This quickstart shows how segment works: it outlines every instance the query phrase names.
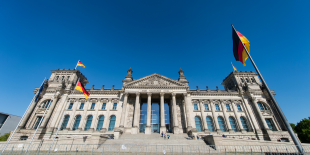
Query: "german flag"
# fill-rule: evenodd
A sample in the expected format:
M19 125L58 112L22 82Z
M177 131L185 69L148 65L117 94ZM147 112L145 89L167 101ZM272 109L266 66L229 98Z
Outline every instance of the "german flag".
M237 61L241 61L239 62L243 63L243 66L246 66L245 62L248 57L248 56L242 44L244 44L248 52L250 53L250 46L249 42L250 43L248 39L239 32L234 30L233 28L233 50L234 56L236 60Z
M82 82L78 82L77 86L76 86L75 90L77 90L84 93L85 99L87 99L89 97L90 93L86 91L84 87L81 83Z
M82 66L84 69L85 67L82 62L79 61L77 65L78 66Z

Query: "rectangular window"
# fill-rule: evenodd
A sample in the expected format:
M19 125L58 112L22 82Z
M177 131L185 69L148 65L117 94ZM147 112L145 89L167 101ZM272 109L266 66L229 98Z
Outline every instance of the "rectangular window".
M266 122L270 130L275 131L276 131L276 128L272 120L273 119L265 119Z
M91 108L91 109L95 109L95 103L92 103Z
M197 104L194 104L194 110L198 110L198 108Z
M79 108L79 109L83 109L84 105L84 103L81 103L80 107Z
M237 106L238 111L242 111L240 104L235 105Z
M208 104L204 104L205 110L209 110Z
M38 118L37 116L37 120L34 126L34 129L36 129L40 126L39 125L42 118L40 115Z
M229 104L226 104L226 107L227 111L231 111Z
M28 136L21 136L20 139L22 141L29 139L28 138Z
M215 104L216 111L220 111L219 105L217 104Z
M102 109L105 110L106 108L106 103L103 103L102 105Z
M72 109L73 105L73 103L70 103L68 109Z
M117 108L117 103L114 103L113 106L113 110L116 110Z

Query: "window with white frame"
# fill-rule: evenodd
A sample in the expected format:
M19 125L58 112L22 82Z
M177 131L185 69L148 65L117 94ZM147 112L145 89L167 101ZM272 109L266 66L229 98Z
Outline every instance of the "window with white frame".
M113 110L116 110L117 108L117 103L114 103L113 106Z
M68 109L72 109L74 103L70 103Z
M106 103L103 103L102 106L102 108L100 109L105 110L106 108Z
M274 124L272 119L270 118L266 118L265 120L270 130L274 131L278 131L277 130Z
M261 111L266 110L267 110L266 106L262 103L258 102L257 104L259 108Z
M83 109L84 107L84 103L81 103L79 109Z
M95 109L95 103L92 103L90 110L91 109Z
M208 104L204 104L205 110L209 110L209 108Z
M227 105L226 103L226 107L227 111L231 111L231 109L228 103Z
M198 108L197 104L194 104L194 110L198 110Z
M242 111L242 109L240 105L240 104L235 105L237 106L238 111Z
M220 111L220 108L218 104L215 104L215 107L216 111Z

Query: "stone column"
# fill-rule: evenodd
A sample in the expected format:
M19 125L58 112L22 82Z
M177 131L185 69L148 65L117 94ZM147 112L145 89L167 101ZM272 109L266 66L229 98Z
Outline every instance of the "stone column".
M225 105L223 100L220 100L221 103L224 116L228 129L229 133L233 133L234 132L231 127L231 124L230 124L228 116L226 110L227 112L226 106L227 105Z
M138 91L136 94L136 99L134 113L134 122L133 126L132 131L131 133L133 134L137 134L139 131L139 121L140 117L139 119L140 104L140 94Z
M258 124L258 121L254 115L254 112L250 106L248 102L248 100L243 98L244 104L248 111L249 117L250 120L251 118L254 128L254 130L257 132L255 133L261 134L262 132ZM248 120L246 121L251 121L249 120ZM247 124L252 124L250 123L249 123Z
M255 97L252 97L252 101L255 107L255 109L256 109L263 124L263 128L267 131L268 130L270 130L263 116L262 115L262 114L257 104L258 101L257 100Z
M128 93L124 93L124 99L122 111L121 115L120 128L124 128L125 119L125 115L127 110L127 103L128 97Z
M191 130L192 126L191 125L190 119L191 121L190 115L191 112L190 109L191 104L190 106L191 103L187 101L187 93L183 93L184 98L184 102L186 110L186 114L187 126L187 132Z
M160 93L160 133L163 132L165 133L166 132L165 121L165 115L164 110L165 112L164 103L164 93Z
M91 127L89 131L94 130L92 131L96 131L98 122L98 110L100 106L100 102L98 101L100 101L99 97L98 99L92 100L95 104L95 112L93 116L93 121L92 119Z
M148 97L147 104L147 122L145 130L145 134L151 134L151 97L152 93L147 93Z
M236 123L240 124L239 125L239 127L242 133L243 131L243 134L245 130L244 130L242 125L241 122L239 112L238 114L237 109L235 103L237 101L233 101L232 104L233 109L234 111L235 117L236 121L235 119Z
M52 114L50 118L50 120L48 124L47 125L47 129L48 127L50 131L53 130L53 132L56 132L58 128L59 124L63 121L61 119L66 108L68 108L67 100L68 94L66 93L65 95L64 93L58 101L58 104L56 105Z
M212 101L211 99L210 101L211 109L213 117L213 120L215 124L215 129L216 127L215 131L220 132L222 132L220 129L217 118L217 115L215 113L215 106L213 102Z
M202 123L204 127L204 131L205 133L209 133L210 131L208 129L206 118L206 116L204 112L204 106L202 102L202 100L199 100L200 107L202 120Z
M176 101L176 94L174 93L172 93L172 106L173 112L172 110L173 116L173 132L174 134L178 134L179 133L178 122L177 114Z
M58 100L59 94L58 92L57 95L56 93L53 99L52 99L53 101L49 106L47 114L44 116L42 123L40 126L41 128L45 128L48 122L53 111Z
M37 102L37 103L33 101L31 104L31 105L28 110L24 117L24 118L20 124L18 128L21 129L23 129L28 121L30 117L30 116L34 110L35 107L38 102L39 104L39 101L44 101L44 98L40 98L42 99Z

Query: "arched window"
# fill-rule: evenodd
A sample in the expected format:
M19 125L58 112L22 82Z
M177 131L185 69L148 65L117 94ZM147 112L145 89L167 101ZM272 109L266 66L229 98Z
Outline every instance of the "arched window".
M250 82L248 78L246 78L246 82L249 83Z
M266 110L267 110L266 106L262 103L258 102L257 104L259 108L261 111Z
M240 117L241 123L242 125L244 130L249 131L249 129L247 125L246 119L244 117Z
M210 131L214 131L213 122L211 117L209 116L206 117L206 119L209 132Z
M62 130L66 128L70 117L71 116L67 115L64 117L64 119L61 126L60 130Z
M44 101L41 108L49 108L49 104L50 105L52 101L51 100L48 100Z
M110 122L109 126L108 131L113 131L115 126L116 116L113 115L112 117L111 115Z
M218 116L218 123L221 131L225 132L226 130L224 121L222 117Z
M199 117L197 115L195 118L195 122L197 131L202 131L201 126L201 121Z
M97 129L95 130L100 131L101 130L103 126L104 120L105 117L102 115L100 116L99 117L98 124L97 125Z
M65 76L62 76L61 80L63 81L65 78Z
M74 130L78 129L81 119L81 115L77 115L75 119L75 120L72 130Z
M87 117L87 119L84 130L86 131L90 129L93 117L92 115L91 115Z
M59 78L59 76L56 76L56 80L60 79Z
M229 117L229 121L232 129L233 131L237 132L237 127L236 126L235 119L233 117Z
M242 78L240 78L242 83L244 83L244 79Z
M251 78L252 83L255 83L257 81L253 78Z

